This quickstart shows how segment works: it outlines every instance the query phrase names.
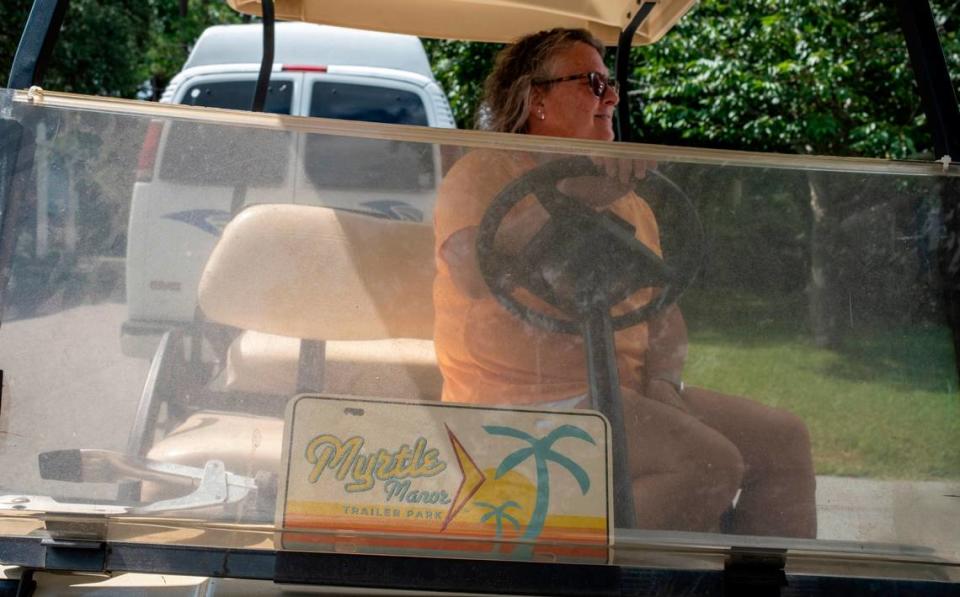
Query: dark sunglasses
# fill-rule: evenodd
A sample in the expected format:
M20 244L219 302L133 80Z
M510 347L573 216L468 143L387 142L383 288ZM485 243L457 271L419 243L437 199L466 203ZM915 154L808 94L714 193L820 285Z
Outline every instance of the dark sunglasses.
M599 99L603 98L608 88L618 92L617 80L611 80L607 75L594 71L590 72L577 74L552 79L532 81L534 85L543 85L585 79L587 80L594 95Z

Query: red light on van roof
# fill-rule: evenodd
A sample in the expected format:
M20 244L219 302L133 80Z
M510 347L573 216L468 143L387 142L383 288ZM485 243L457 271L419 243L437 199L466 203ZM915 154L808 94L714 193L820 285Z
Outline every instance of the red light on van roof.
M281 68L282 71L287 72L291 71L310 72L327 72L327 65L308 65L288 64L284 64Z

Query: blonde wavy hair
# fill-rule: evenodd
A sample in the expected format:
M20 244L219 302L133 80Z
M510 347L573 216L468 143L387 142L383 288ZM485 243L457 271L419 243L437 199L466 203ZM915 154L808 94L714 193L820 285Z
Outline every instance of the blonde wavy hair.
M556 28L525 36L505 48L497 55L493 69L485 81L483 102L478 112L477 127L499 132L526 133L530 110L531 89L535 80L551 77L552 59L556 52L567 48L578 42L589 44L603 56L605 49L603 43L585 29L572 29Z

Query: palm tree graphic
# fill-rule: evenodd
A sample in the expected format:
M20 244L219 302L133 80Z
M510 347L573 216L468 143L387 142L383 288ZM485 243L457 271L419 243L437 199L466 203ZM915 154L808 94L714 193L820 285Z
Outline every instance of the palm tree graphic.
M517 519L506 511L511 508L522 509L516 501L510 500L497 506L487 502L479 501L475 502L475 505L489 511L481 517L480 522L485 523L493 517L496 526L495 535L495 541L499 542L502 536L504 520L508 522L518 531L521 525ZM498 542L495 551L499 551L500 547Z
M498 479L530 457L534 458L536 469L536 493L535 506L524 534L519 540L532 546L532 542L540 535L545 525L549 507L550 490L548 462L553 462L560 465L572 475L578 484L583 495L590 489L590 479L585 470L571 459L553 450L552 446L557 440L567 437L579 439L595 445L595 441L587 432L573 425L561 425L540 439L525 432L510 427L490 425L482 427L490 434L510 437L528 442L530 446L517 450L505 457L495 472L494 479Z

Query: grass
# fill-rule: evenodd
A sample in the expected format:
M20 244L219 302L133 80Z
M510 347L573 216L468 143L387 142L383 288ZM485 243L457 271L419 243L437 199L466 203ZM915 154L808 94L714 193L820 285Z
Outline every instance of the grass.
M690 328L690 353L684 377L688 383L752 398L767 404L785 408L804 418L812 435L817 473L891 479L960 479L960 400L955 359L949 329L941 325L927 324L887 329L880 325L851 332L836 351L816 347L806 330L806 307L802 295L769 299L715 293L687 295L681 304Z

